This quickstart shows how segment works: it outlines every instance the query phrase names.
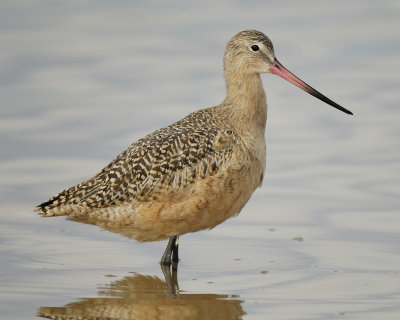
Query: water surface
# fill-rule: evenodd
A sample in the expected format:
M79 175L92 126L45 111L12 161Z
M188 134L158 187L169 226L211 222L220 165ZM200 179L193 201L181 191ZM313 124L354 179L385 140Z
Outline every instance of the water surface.
M310 1L296 3L288 1L206 1L196 4L180 1L157 2L99 1L72 2L68 1L3 1L0 5L0 204L0 317L6 319L30 319L39 316L72 315L140 319L236 319L397 319L400 314L400 150L399 71L400 67L399 4L395 1ZM273 41L277 57L287 68L331 98L354 112L352 117L337 111L271 74L263 76L269 107L267 130L267 171L264 183L238 217L210 230L181 237L178 277L180 292L176 297L171 294L158 263L166 243L140 243L94 226L68 221L64 217L42 218L32 212L34 206L67 187L92 176L134 140L199 108L219 104L224 98L222 59L225 44L236 32L253 27L268 34Z

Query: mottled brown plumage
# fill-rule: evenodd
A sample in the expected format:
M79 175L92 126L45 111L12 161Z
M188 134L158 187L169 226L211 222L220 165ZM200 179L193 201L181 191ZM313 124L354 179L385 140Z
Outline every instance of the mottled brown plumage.
M266 98L259 73L274 73L279 75L320 99L343 111L349 112L325 97L288 72L275 58L272 43L263 33L251 29L239 33L228 42L224 58L224 67L227 91L226 99L218 106L200 110L167 127L158 130L135 142L125 151L120 154L107 166L91 179L65 190L37 207L37 211L44 216L69 215L71 219L95 224L110 230L115 230L141 241L161 240L172 236L214 227L228 218L239 213L257 187L261 185L265 168L266 150L264 137L267 114Z
M200 110L169 126L158 130L135 142L92 178L65 190L37 207L37 211L45 216L68 215L75 220L96 224L108 229L120 228L125 233L141 241L161 240L171 236L213 227L228 218L238 213L250 197L255 188L261 184L265 163L265 149L264 134L266 115L265 96L259 74L254 72L244 77L236 72L247 74L252 64L244 59L250 52L247 46L255 41L266 44L267 50L272 50L272 45L266 36L255 31L247 31L239 34L229 42L224 60L228 92L227 98L221 105ZM239 61L241 65L234 64Z
M187 187L197 179L205 178L213 174L227 162L231 156L233 146L236 142L237 137L232 130L224 127L220 120L216 117L214 107L193 113L178 122L157 131L135 142L125 151L120 154L106 167L94 177L80 184L63 191L48 201L40 205L43 214L47 216L74 213L80 213L101 208L118 206L128 203L134 199L141 201L151 201L163 194Z

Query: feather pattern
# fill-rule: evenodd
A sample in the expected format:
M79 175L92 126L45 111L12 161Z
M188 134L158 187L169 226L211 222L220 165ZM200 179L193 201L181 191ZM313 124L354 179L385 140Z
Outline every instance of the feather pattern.
M213 227L239 213L257 187L261 185L265 169L266 149L264 136L267 114L266 98L259 72L265 72L269 62L273 60L273 48L268 38L260 32L250 30L239 33L228 42L224 58L224 67L227 91L226 99L219 105L194 112L174 124L158 130L136 141L96 175L90 179L63 191L37 207L36 211L44 216L67 215L73 220L98 225L108 230L132 237L140 241L149 241L166 239L173 235L179 235ZM259 46L256 54L251 48L256 42Z
M141 201L150 201L154 196L163 194L187 187L197 179L212 175L227 163L232 155L233 147L237 142L238 138L232 129L221 127L221 123L215 117L215 108L200 110L169 126L158 130L135 142L126 150L120 154L108 165L92 178L61 192L46 202L39 205L37 211L46 216L68 214L78 207L81 212L96 208L101 208L129 203L133 199Z

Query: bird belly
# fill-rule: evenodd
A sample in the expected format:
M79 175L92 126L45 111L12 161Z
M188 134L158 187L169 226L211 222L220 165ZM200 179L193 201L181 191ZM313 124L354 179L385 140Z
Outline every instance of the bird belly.
M256 188L260 185L265 165L257 159L250 161L242 162L242 158L235 161L231 161L228 167L211 176L196 181L186 188L161 196L157 200L141 203L132 203L132 209L134 213L134 225L137 230L136 239L142 241L152 241L165 239L175 234L179 235L200 230L212 228L229 218L238 214L247 202Z
M197 180L186 188L160 195L149 201L140 201L136 200L120 206L101 208L87 211L83 214L71 214L68 219L80 222L97 225L104 229L141 241L155 241L167 239L172 235L180 235L205 229L210 229L221 223L227 219L239 213L259 185L263 175L264 165L259 159L246 159L233 157L228 166L213 175Z
M230 160L216 172L211 175L202 178L198 177L195 181L183 188L178 188L159 194L155 194L151 199L145 200L133 199L128 203L115 206L100 208L83 212L78 210L69 216L71 220L93 224L97 225L107 230L141 241L153 241L164 240L175 234L180 235L205 229L210 229L231 217L238 214L250 198L255 189L261 184L265 167L265 143L263 150L249 152L244 148L236 149Z

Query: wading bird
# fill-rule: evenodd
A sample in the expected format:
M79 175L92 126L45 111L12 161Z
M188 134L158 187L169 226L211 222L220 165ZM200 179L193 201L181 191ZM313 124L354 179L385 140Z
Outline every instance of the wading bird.
M326 103L348 114L352 113L321 94L291 73L275 58L273 46L269 38L259 31L247 30L237 34L228 42L224 57L224 68L227 92L225 100L219 105L194 112L174 124L158 130L136 141L93 177L75 186L68 188L37 207L36 211L45 216L67 215L76 220L87 219L92 223L111 229L115 227L129 228L132 237L140 241L154 241L170 239L160 263L170 266L171 262L178 262L178 239L182 234L212 228L240 212L255 190L263 181L266 159L265 130L267 115L266 98L260 75L264 73L276 74Z

